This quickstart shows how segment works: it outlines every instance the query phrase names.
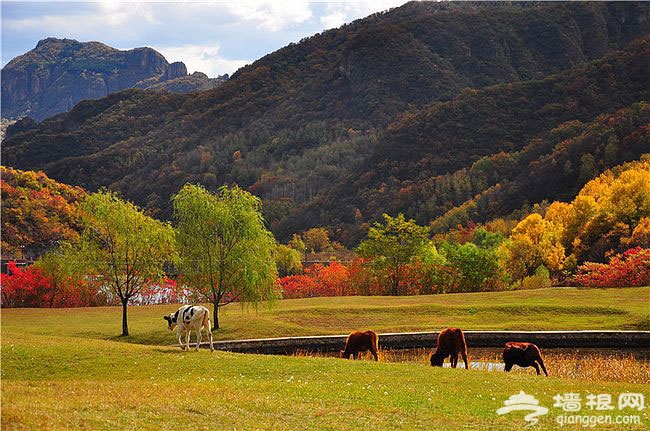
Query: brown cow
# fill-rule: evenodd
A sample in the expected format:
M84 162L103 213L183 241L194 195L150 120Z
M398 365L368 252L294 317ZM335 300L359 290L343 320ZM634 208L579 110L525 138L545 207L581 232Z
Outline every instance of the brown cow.
M349 359L351 354L355 360L358 359L360 352L370 351L374 357L375 361L378 361L378 335L373 331L368 330L364 332L356 331L350 334L347 338L345 343L344 350L340 350L340 357Z
M526 342L507 342L503 351L503 358L505 365L505 371L508 372L512 369L513 365L517 365L521 367L534 367L538 375L540 375L539 365L541 367L547 377L548 375L539 348L534 344Z
M438 336L436 350L431 356L430 361L432 366L442 366L445 359L450 356L451 367L456 368L458 360L458 354L460 353L465 364L465 368L468 369L467 348L464 335L461 329L457 328L449 328L440 332Z

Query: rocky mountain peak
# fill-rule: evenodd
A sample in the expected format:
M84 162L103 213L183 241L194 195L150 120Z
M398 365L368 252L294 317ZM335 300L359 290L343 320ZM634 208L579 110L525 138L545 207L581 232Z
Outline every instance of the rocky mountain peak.
M223 80L197 79L184 79L182 87L174 82L188 76L186 64L179 62L169 63L162 54L149 47L142 47L129 50L119 50L97 41L81 42L73 39L49 37L38 42L34 49L10 61L2 70L2 118L17 118L28 116L40 121L49 116L68 111L81 100L96 99L128 88L159 89L184 92L200 91L218 85Z

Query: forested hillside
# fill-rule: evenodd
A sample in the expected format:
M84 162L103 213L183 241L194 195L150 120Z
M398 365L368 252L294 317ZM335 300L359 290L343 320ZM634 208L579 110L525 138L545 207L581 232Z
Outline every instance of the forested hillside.
M56 179L93 190L106 185L142 205L169 216L169 196L189 180L213 189L224 183L236 183L261 196L270 226L283 239L314 225L330 226L334 237L349 244L358 241L365 223L385 212L401 211L425 223L478 196L490 196L480 213L461 214L456 218L504 216L523 204L570 196L601 170L637 157L647 149L647 106L650 70L649 40L631 41L650 32L649 5L642 3L602 3L470 4L411 3L309 38L271 54L242 69L217 89L191 95L159 94L133 90L78 104L70 113L51 118L38 125L20 122L8 129L9 139L3 143L3 163L22 168L43 170ZM544 190L545 178L532 179L522 174L534 165L539 175L556 174L553 163L561 163L568 180ZM567 155L558 156L563 141L573 139ZM594 162L581 158L584 151L590 153ZM580 138L584 131L592 136L588 141ZM609 117L613 126L601 127ZM612 138L606 157L604 148Z
M39 256L45 249L58 245L60 241L77 239L81 227L77 212L77 204L85 195L84 190L56 182L41 172L23 171L2 167L1 170L0 186L2 198L2 258L31 258Z

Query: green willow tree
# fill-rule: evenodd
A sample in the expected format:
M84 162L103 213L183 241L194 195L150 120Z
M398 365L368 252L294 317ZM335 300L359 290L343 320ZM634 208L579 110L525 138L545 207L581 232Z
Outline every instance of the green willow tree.
M405 266L412 262L413 258L422 256L430 245L429 234L429 228L417 225L414 220L405 220L404 214L400 214L394 218L384 213L384 223L375 223L369 230L367 237L358 247L357 252L363 257L369 259L372 266L388 280L390 295L399 295Z
M298 274L303 271L300 252L288 246L278 244L275 253L276 264L280 278L281 277Z
M220 187L214 195L201 186L187 184L172 198L175 218L177 222L176 237L180 258L180 271L186 284L195 292L214 305L213 322L215 330L220 327L218 316L219 308L234 301L257 303L263 300L272 300L278 297L277 280L277 270L274 257L275 241L272 234L266 229L261 211L261 200L238 187L230 188L226 186Z
M82 264L86 273L91 273L99 277L120 299L122 306L122 336L129 336L127 309L129 301L140 292L142 288L161 279L164 275L164 264L175 260L174 231L170 225L145 215L141 209L129 202L125 202L109 191L100 191L86 197L80 206L85 228L81 236L77 257Z

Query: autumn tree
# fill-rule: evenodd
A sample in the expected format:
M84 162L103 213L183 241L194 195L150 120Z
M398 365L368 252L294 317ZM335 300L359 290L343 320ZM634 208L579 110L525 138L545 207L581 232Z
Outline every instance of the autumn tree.
M560 271L563 267L566 257L564 248L561 242L562 228L551 221L544 219L541 215L534 213L523 219L513 230L510 240L502 244L501 249L504 266L507 271L514 280L518 280L532 274L541 265L545 265L550 271Z
M329 235L326 228L319 227L317 228L312 228L306 231L302 236L305 246L307 250L313 253L323 251L330 245Z
M188 287L213 304L213 323L215 328L219 329L218 309L234 301L257 303L263 300L276 298L278 294L276 282L277 272L274 256L275 240L265 226L261 211L261 200L238 187L230 188L226 186L219 188L216 194L209 193L203 186L187 184L172 199L175 218L177 222L176 237L179 253L180 270Z
M390 295L397 295L401 293L400 286L403 279L405 267L411 262L413 258L422 254L429 243L429 229L416 224L414 220L406 220L403 213L394 218L384 213L384 223L376 223L370 228L366 239L362 241L357 250L360 256L369 259L371 266L384 275L388 282Z
M306 258L307 247L306 246L300 235L296 234L293 234L292 239L289 241L288 246L294 250L298 251L300 255L300 256Z
M146 286L162 278L164 274L164 264L173 260L175 247L173 230L169 224L149 217L138 207L117 197L112 191L101 191L86 197L81 204L82 216L86 226L80 238L78 261L82 264L84 272L95 274L119 297L122 305L122 336L129 335L127 312L128 302Z

